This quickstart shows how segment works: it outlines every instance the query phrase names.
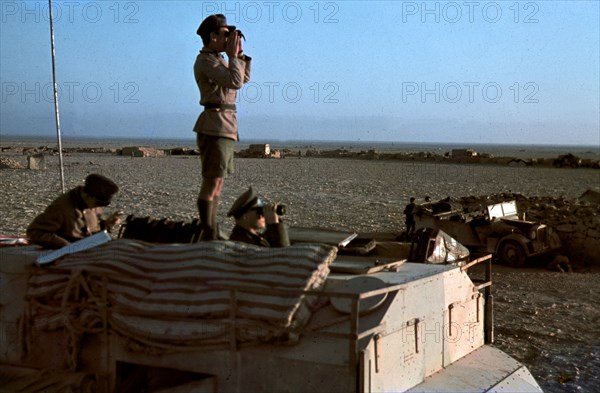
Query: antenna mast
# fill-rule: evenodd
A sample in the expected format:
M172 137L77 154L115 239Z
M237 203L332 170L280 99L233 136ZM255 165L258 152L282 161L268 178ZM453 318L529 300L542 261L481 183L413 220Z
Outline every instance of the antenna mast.
M49 0L49 12L50 30L51 38L52 60L52 71L53 81L54 95L55 117L57 137L58 144L59 158L60 175L61 183L61 193L65 193L64 169L63 164L62 147L60 127L59 109L58 104L57 89L56 74L55 55L54 32L53 27L52 4L52 0Z

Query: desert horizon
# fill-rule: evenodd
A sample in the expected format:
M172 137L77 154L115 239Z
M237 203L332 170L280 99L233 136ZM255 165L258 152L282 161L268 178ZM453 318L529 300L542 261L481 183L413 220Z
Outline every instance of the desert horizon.
M573 210L587 212L594 209L591 205L580 205L577 198L598 183L599 170L586 168L518 167L481 165L302 157L281 159L235 158L236 173L227 178L221 198L218 219L222 231L227 235L234 224L225 214L235 199L251 185L266 199L288 205L285 220L289 225L318 227L359 232L384 232L401 233L404 229L403 209L412 195L421 201L426 194L434 199L492 195L525 195L534 209L540 199L558 204L575 203ZM588 267L572 273L551 272L539 267L519 269L496 265L493 270L496 321L495 325L496 337L495 345L526 365L546 392L579 391L597 391L600 387L600 352L595 328L600 322L597 305L600 301L600 273ZM200 184L200 161L196 156L129 157L103 153L71 153L63 155L66 189L80 185L89 173L100 173L113 179L122 188L106 211L122 210L127 215L188 221L198 217L195 203ZM60 194L58 155L47 155L45 170L1 169L3 213L0 217L0 235L23 236L28 223ZM1 153L26 166L27 156L13 153ZM586 214L600 234L600 222L592 213Z

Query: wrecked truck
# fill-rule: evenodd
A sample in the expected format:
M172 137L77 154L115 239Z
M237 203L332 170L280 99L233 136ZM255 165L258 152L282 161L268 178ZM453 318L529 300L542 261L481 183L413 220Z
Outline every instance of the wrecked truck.
M514 267L523 267L530 257L549 253L560 248L562 243L555 231L550 227L542 223L526 220L524 216L519 217L515 200L511 201L488 205L483 211L467 213L459 203L444 201L419 205L414 216L417 229L424 228L439 228L473 251L491 253L500 261Z
M286 248L263 248L231 241L218 241L183 244L158 244L123 238L56 258L32 246L0 248L0 330L0 386L12 392L185 392L264 392L503 391L542 391L526 367L493 346L491 255L461 263L414 263L406 259L340 255L344 244L296 243ZM479 281L469 277L469 268L485 265L485 275ZM323 242L326 234L318 233Z

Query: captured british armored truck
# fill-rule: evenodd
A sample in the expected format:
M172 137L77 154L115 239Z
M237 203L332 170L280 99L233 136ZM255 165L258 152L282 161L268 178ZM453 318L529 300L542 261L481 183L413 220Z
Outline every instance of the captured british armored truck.
M402 258L340 255L344 244L297 243L287 248L262 248L226 240L185 244L155 244L129 239L119 239L39 265L35 260L47 261L38 249L31 247L1 248L1 384L6 387L38 386L48 391L133 392L281 392L484 391L542 391L525 366L489 344L493 341L490 255L475 260L450 263L414 263ZM473 281L467 271L475 265L487 267L483 281ZM50 378L53 374L38 370L60 369L60 378Z

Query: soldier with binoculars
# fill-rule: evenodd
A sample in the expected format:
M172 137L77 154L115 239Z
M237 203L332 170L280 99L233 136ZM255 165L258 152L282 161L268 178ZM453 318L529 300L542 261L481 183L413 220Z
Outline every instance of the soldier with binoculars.
M230 236L230 240L240 241L265 247L282 247L290 245L290 241L285 224L280 221L280 216L285 214L285 205L266 203L260 199L251 186L247 191L242 194L234 203L228 213L228 216L232 216L236 219L236 224ZM264 233L260 235L259 231L265 229Z
M204 108L193 129L197 134L197 143L200 153L202 169L202 182L197 202L202 228L201 240L217 240L217 213L220 196L225 177L233 172L234 143L239 140L236 113L236 94L250 78L251 58L243 53L242 44L243 34L232 25L228 25L224 15L218 14L206 17L198 28L197 33L202 39L203 45L194 65L194 76L200 92L200 103ZM228 60L223 59L222 52L227 54Z

